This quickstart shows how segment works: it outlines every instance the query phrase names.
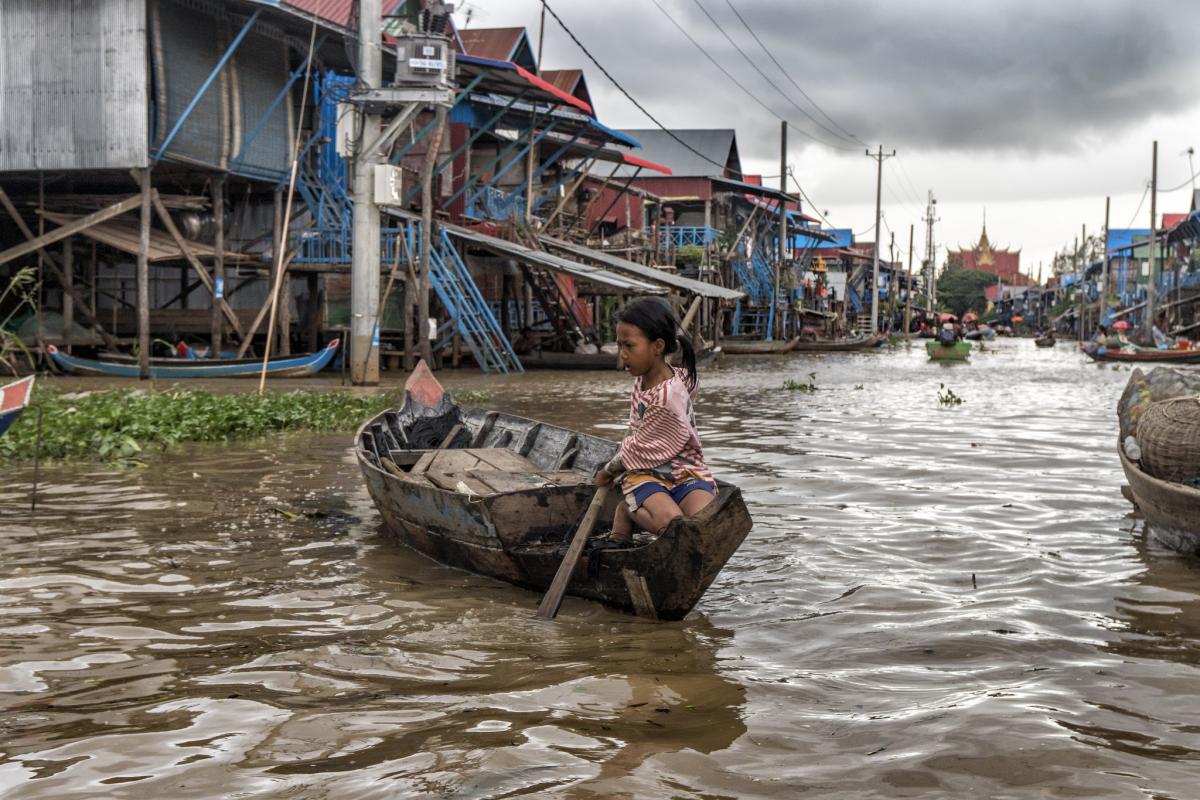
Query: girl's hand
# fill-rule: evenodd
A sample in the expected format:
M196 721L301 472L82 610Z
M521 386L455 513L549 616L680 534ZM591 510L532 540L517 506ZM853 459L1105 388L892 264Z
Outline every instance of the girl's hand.
M613 481L613 476L603 467L601 467L594 477L594 485L598 487L609 485Z

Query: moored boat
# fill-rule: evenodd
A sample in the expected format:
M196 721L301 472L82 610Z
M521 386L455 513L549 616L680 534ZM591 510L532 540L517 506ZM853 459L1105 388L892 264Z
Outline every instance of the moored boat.
M947 345L935 340L926 343L926 348L929 359L937 361L967 361L972 349L970 342L958 341L951 345Z
M567 550L571 536L596 492L591 476L616 453L617 443L549 424L502 413L459 408L420 364L409 382L403 408L384 412L365 423L356 434L355 452L369 492L382 517L385 529L405 544L439 562L543 593L549 586ZM696 516L677 518L657 537L639 533L631 547L599 548L595 539L571 576L566 592L644 617L668 620L680 619L690 611L749 532L752 522L738 487L720 481L716 499ZM600 519L611 521L619 496L611 492Z
M786 341L779 340L771 341L764 341L758 340L754 341L725 339L721 342L724 353L732 355L747 355L784 354L795 350L801 340L798 336Z
M1089 345L1080 345L1081 350L1091 359L1098 362L1143 363L1181 364L1200 363L1200 349L1192 350L1186 350L1178 349L1174 350L1144 349L1128 352Z
M1157 368L1144 375L1139 368L1133 371L1118 406L1118 416L1120 427L1117 444L1118 455L1128 483L1127 498L1133 502L1145 519L1147 532L1166 546L1192 556L1200 556L1200 489L1180 483L1160 479L1150 474L1125 451L1124 440L1137 431L1137 421L1148 404L1177 397L1200 394L1200 377L1180 370Z
M792 350L796 352L836 352L862 350L875 348L886 342L888 337L885 333L874 336L867 335L833 340L800 340Z
M19 417L30 402L35 376L31 375L0 387L0 435L4 434Z
M226 360L215 359L151 358L150 377L156 379L176 379L242 377L257 377L262 372L262 359L251 358ZM70 374L96 376L129 377L139 377L139 367L135 359L127 356L113 356L91 359L69 355L50 345L47 352L57 367ZM325 368L332 360L340 343L336 338L318 352L297 356L277 356L268 360L267 373L275 377L304 377L312 375Z

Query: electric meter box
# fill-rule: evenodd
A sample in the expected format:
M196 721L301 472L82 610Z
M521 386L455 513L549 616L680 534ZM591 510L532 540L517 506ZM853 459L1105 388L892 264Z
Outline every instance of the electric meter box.
M453 54L448 39L438 36L417 34L399 37L396 45L397 61L395 85L399 87L416 85L421 86L443 85L453 80Z

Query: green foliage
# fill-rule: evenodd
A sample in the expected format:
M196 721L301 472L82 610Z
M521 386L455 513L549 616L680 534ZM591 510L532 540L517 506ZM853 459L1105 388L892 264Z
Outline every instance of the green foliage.
M981 312L987 307L985 289L997 282L995 276L979 270L949 269L941 274L937 281L937 293L940 304L951 312L960 316L971 309Z
M938 402L943 406L955 406L963 404L964 400L943 384L939 384Z
M675 249L675 262L676 266L687 266L698 267L703 261L705 254L705 249L697 245L685 245Z
M818 388L815 382L816 373L811 371L808 375L809 379L807 383L803 383L790 379L785 380L783 384L783 389L790 391L797 391L807 393L815 392Z
M0 369L10 372L14 375L18 374L17 364L21 357L28 363L29 369L35 369L35 361L18 335L8 329L14 317L25 307L34 309L37 288L36 273L32 267L23 267L11 276L8 284L0 295L0 308L14 300L16 301L10 311L0 322Z
M220 394L182 389L159 391L121 389L74 395L37 387L32 401L43 409L42 457L117 459L129 458L153 446L163 447L182 442L210 442L259 437L269 433L289 430L336 431L353 429L366 418L400 402L394 394L359 395L341 391L322 392L301 390L261 395L253 393ZM30 407L0 440L0 460L32 459L35 450L36 412Z
M853 390L857 391L860 390L864 390L864 385L862 384L858 384L853 387Z

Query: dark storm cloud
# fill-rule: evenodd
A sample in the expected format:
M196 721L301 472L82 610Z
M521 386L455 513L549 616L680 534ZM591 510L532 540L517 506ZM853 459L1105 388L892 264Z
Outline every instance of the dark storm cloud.
M733 4L800 85L844 128L872 144L882 138L890 146L967 150L1074 151L1139 124L1153 113L1167 115L1190 108L1196 101L1193 79L1200 64L1200 50L1193 40L1200 18L1200 4L1189 1L1142 3L1047 0L1032 2L845 0L827 3L733 0ZM600 3L559 1L551 4L617 78L669 126L735 125L756 152L776 135L768 112L740 92L647 0ZM832 140L763 80L690 0L659 0L702 47L772 108L822 139ZM762 52L723 0L701 0L704 6L781 89L830 128L838 129L810 106ZM583 58L548 21L547 50L559 67L567 61L583 64ZM605 79L588 66L594 94L616 101Z

